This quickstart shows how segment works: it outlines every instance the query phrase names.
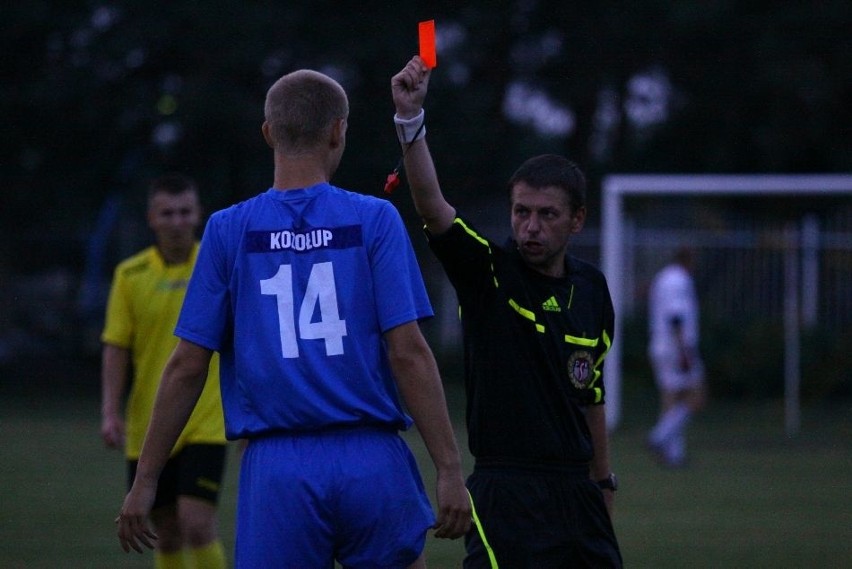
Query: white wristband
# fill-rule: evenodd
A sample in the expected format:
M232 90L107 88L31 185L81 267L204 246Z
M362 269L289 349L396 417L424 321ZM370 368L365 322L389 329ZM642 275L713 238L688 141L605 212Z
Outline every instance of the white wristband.
M426 129L424 123L425 117L425 113L422 108L417 116L408 119L401 119L398 115L394 114L394 121L399 141L402 144L410 144L424 137L426 133Z

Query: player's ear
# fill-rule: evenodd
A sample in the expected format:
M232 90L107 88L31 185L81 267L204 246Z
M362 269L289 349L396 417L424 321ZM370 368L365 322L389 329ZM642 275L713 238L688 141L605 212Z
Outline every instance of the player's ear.
M336 148L343 144L345 140L345 136L347 125L347 121L345 118L341 118L334 121L332 125L330 143L332 148Z
M581 231L584 225L586 217L586 207L579 207L573 214L571 220L571 233L577 233Z
M271 132L271 128L268 122L264 121L262 125L262 133L265 141L271 148L275 147L272 137Z

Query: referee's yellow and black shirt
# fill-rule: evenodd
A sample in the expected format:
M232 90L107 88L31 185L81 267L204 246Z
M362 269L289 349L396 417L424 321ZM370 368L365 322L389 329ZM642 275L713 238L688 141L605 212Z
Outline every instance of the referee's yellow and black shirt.
M504 248L485 237L461 217L456 218L450 230L438 237L427 234L432 249L443 266L458 296L463 331L467 422L470 451L478 462L556 466L589 462L594 452L583 410L585 406L604 403L603 362L613 339L614 311L604 275L593 265L570 256L566 257L566 277L553 278L529 269L513 245Z

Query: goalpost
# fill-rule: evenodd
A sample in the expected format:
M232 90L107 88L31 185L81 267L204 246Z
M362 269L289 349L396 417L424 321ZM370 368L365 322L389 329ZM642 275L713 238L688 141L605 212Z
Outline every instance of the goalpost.
M852 195L852 174L786 175L763 174L747 175L640 175L620 174L607 176L602 182L602 213L601 264L607 279L615 309L616 321L616 337L606 361L607 401L607 420L610 431L616 429L620 423L622 406L622 354L620 336L623 332L623 309L628 294L633 294L626 279L626 239L629 235L625 215L625 201L632 197L657 197L661 199L676 197L712 197L833 196ZM800 424L799 392L800 386L800 302L802 285L800 281L800 244L787 243L784 255L784 294L783 298L785 431L789 435L797 434Z

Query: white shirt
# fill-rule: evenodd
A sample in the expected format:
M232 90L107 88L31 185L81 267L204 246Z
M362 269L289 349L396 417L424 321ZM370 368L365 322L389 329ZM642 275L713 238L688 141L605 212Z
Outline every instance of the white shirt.
M680 264L670 264L662 269L655 277L651 285L648 303L649 307L650 351L658 353L677 349L678 344L672 320L676 318L680 320L685 347L696 348L699 340L699 308L693 280L689 272Z

